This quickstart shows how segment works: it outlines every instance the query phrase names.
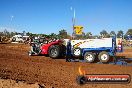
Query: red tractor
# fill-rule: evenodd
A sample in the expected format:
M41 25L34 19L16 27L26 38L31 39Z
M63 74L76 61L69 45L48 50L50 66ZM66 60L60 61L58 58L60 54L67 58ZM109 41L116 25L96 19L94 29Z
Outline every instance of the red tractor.
M63 41L61 40L56 40L54 41L53 41L49 43L43 43L43 44L39 42L40 43L32 43L31 51L29 51L29 55L31 56L32 55L49 55L49 57L53 58L57 58L64 55L65 51L65 46L63 45Z

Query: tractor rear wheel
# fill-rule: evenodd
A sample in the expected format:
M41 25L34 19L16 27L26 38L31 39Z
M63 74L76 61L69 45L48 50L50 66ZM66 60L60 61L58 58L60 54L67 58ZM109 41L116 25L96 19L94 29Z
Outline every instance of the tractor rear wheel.
M60 55L61 51L59 45L51 45L48 50L49 57L54 58L58 58Z
M107 63L108 62L110 58L109 54L105 51L103 51L99 53L98 57L100 61L100 62L105 63Z

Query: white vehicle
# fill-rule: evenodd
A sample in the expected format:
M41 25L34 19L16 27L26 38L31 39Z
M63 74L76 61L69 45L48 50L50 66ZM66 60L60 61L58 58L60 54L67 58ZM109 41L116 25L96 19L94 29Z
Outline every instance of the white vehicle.
M12 42L23 42L23 38L22 35L16 35L12 37Z
M23 36L23 41L24 41L28 40L29 36Z

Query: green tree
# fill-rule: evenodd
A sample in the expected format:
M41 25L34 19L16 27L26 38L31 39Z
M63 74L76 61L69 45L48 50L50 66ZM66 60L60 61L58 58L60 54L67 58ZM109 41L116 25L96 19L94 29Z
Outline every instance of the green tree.
M100 33L101 37L105 38L109 38L110 36L106 30L102 30Z
M110 36L115 36L116 35L115 31L111 31L110 34Z
M15 32L12 32L10 34L12 38L15 34Z
M5 29L3 33L4 33L4 36L9 37L10 37L10 33Z
M98 35L94 35L93 38L95 39L97 39L102 38Z
M67 38L67 31L64 29L63 29L59 31L59 36L62 38Z
M29 32L28 32L26 34L27 36L31 36L32 38L33 34Z
M123 38L123 31L121 30L119 30L117 34L117 38Z
M132 36L132 29L128 29L128 32L127 30L126 35L128 35Z
M0 36L3 36L4 35L3 32L0 32Z
M132 36L132 29L128 29L128 30L124 36L125 39L129 37L127 36Z
M22 34L23 36L26 35L26 31L23 31Z
M85 38L89 39L92 38L92 33L91 32L87 32L85 36Z
M51 33L50 36L52 38L57 38L57 35L55 33Z

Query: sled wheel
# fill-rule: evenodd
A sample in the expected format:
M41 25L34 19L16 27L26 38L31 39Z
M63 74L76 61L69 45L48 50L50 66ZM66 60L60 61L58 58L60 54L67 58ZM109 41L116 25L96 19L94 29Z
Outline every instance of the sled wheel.
M77 47L79 48L75 48L73 51L73 56L77 57L81 56L82 50L81 52L81 48Z
M95 59L95 55L91 52L87 52L84 54L84 58L85 62L91 63L94 62Z
M48 50L49 57L54 58L58 58L60 55L60 51L61 53L59 45L51 45Z
M110 58L109 54L105 51L103 51L99 53L98 57L100 61L100 62L107 63L108 62Z

